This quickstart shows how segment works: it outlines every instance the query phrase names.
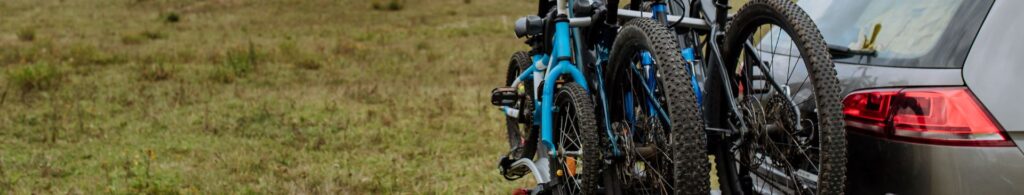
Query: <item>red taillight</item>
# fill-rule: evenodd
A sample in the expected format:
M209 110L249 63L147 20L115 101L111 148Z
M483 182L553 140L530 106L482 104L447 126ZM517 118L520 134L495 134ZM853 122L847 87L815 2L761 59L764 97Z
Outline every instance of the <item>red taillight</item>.
M880 134L884 133L892 99L897 94L899 90L870 90L853 93L846 97L843 102L844 106L843 112L846 117L846 123L848 127L855 129L867 131Z
M944 87L938 88L883 89L860 91L852 93L845 98L843 112L846 116L846 122L848 129L901 140L921 143L966 146L1013 146L1012 142L1006 139L1005 134L988 113L969 90L963 87Z

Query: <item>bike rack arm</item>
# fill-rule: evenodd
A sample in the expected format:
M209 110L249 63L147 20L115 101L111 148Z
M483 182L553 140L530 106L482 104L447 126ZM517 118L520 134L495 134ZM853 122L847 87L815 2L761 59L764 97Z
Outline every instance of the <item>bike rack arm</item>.
M675 15L667 15L667 21L674 23L676 28L688 28L704 30L710 30L710 27L706 21L702 19L698 18L686 17ZM653 12L645 12L623 9L618 9L617 14L619 16L629 18L643 18L653 16ZM571 27L584 27L592 25L592 24L595 19L591 17L573 17L568 19ZM676 21L680 21L677 24Z
M680 21L673 27L680 28L689 28L705 30L710 30L710 27L706 21L702 19L689 17L685 17L676 15L667 15L667 21L675 23L675 21ZM649 17L655 14L651 12L644 12L625 9L619 9L617 13L619 17L636 18Z
M569 18L569 23L571 27L586 27L591 25L593 20L591 17L571 17L573 18Z

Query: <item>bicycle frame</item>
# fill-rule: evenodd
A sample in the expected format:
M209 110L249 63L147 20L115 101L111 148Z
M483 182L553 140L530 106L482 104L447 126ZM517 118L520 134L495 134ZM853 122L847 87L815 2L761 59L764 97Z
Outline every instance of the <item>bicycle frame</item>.
M571 60L574 54L570 45L572 36L579 36L570 34L570 14L567 5L567 0L557 0L557 15L554 21L555 25L551 54L537 54L533 56L533 64L517 77L511 86L517 86L524 80L532 78L534 82L532 86L535 93L534 97L542 97L539 105L535 100L535 116L541 116L540 124L535 124L541 127L540 138L541 146L540 151L547 155L538 155L538 159L534 162L522 162L523 159L516 162L530 167L539 184L547 183L551 180L547 166L549 159L558 155L553 139L553 113L554 93L556 82L562 76L569 76L589 93L593 93L587 86L587 80L581 71ZM503 105L502 109L511 117L519 111Z
M690 29L707 33L703 41L707 44L706 53L709 63L704 64L703 70L712 72L703 72L704 76L713 74L719 78L722 85L715 89L722 91L728 110L733 115L724 121L705 121L722 128L716 128L710 125L706 126L707 130L731 134L738 133L744 137L746 124L742 119L744 113L740 111L738 103L731 97L735 97L731 89L733 88L727 68L721 52L721 48L718 44L727 22L727 18L728 0L699 0L701 7L697 11L703 13L704 18L695 18L687 16L673 15L665 13L667 9L658 7L658 3L652 6L652 12L645 12L629 10L618 10L618 17L639 17L650 16L672 27L686 29ZM691 84L693 85L695 94L698 98L698 103L704 108L709 105L704 102L702 93L699 87L701 82L691 77ZM688 67L695 61L693 48L680 48ZM764 64L756 53L752 53L747 56L761 63L755 64L763 74L769 75L764 68ZM798 121L801 119L799 110L789 97L785 97L790 103ZM767 79L771 87L779 91L784 90L774 79ZM756 51L748 42L744 47L750 51ZM725 121L733 121L739 129L733 127ZM721 112L721 110L707 109L701 109L710 112ZM697 73L694 69L690 66L691 73ZM688 6L685 12L693 8ZM696 48L703 48L701 45Z
M571 8L567 6L569 0L557 0L556 6L557 14L555 21L555 30L553 38L553 48L551 54L539 54L532 56L533 64L518 76L511 86L517 86L524 80L533 79L534 92L541 91L541 94L533 94L537 97L549 97L554 95L555 83L546 81L553 81L564 75L569 75L589 93L594 91L588 88L587 80L582 73L571 60L575 54L572 50L571 39L580 40L576 29L571 28L589 26L594 20L588 17L573 18ZM553 140L552 120L553 98L542 98L541 104L535 104L535 114L541 116L541 141L542 145L549 149L554 148ZM654 19L667 19L665 5L662 3L655 6L660 14L654 15ZM646 68L653 64L653 58L648 54L641 57ZM611 132L609 120L605 110L604 122L610 137L614 140L614 136ZM508 107L501 107L510 117L518 114L518 110ZM655 83L653 79L645 85L648 95L652 94ZM656 105L651 113L660 113L663 117L665 112L657 103L652 103ZM603 107L607 108L604 96L603 89L599 89ZM601 74L598 74L598 86L603 86ZM548 151L549 156L557 156L557 151ZM646 69L646 74L653 76L653 69ZM604 61L606 59L598 59L599 63ZM617 149L613 150L618 153Z
M533 120L534 125L540 126L540 144L536 160L525 158L516 160L512 166L525 166L529 168L537 181L539 190L552 181L549 164L550 159L560 155L554 143L554 96L557 80L566 76L571 77L572 81L578 83L588 94L595 95L601 100L594 103L601 105L604 128L611 141L612 152L616 156L620 154L617 138L611 127L611 120L608 114L609 105L605 96L602 64L607 62L609 46L594 43L597 56L595 63L597 73L593 81L586 78L580 68L581 61L587 60L580 57L582 50L579 27L591 26L596 17L573 17L572 8L567 4L572 0L556 0L556 15L554 19L554 32L545 32L552 33L550 53L542 53L531 56L532 64L517 76L510 87L516 87L526 80L532 80L533 97L538 97L533 100L533 116L539 116L541 120ZM667 5L661 0L652 5L652 12L643 12L624 9L617 9L606 12L611 14L606 21L616 21L614 17L643 18L651 18L675 27L707 31L712 34L717 34L724 25L724 21L717 21L712 18L694 18L669 14ZM640 54L642 68L632 68L633 74L640 75L647 79L642 84L645 93L640 96L646 104L650 105L645 112L658 117L669 127L667 114L653 94L658 84L653 78L655 69L653 58L648 51ZM708 65L723 77L723 89L730 89L728 78L715 36L706 36L711 39L708 53L713 58ZM693 48L681 48L687 67L693 73ZM502 106L501 110L509 117L518 117L520 110L507 106ZM726 98L733 113L742 114L734 100ZM724 18L725 11L719 11L720 7L712 7L716 18ZM691 79L696 95L702 96L696 79ZM721 3L725 0L700 0L707 3ZM626 118L633 119L632 112L627 111ZM731 90L726 90L728 97L732 97ZM588 81L596 82L593 89ZM627 109L633 106L626 105ZM573 59L578 60L574 64ZM712 4L718 6L723 4Z

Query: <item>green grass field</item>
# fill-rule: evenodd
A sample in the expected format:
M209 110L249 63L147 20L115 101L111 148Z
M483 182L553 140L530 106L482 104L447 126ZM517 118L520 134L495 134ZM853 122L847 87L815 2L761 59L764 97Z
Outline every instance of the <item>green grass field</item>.
M368 1L340 0L0 0L0 194L233 194L237 193L412 194L503 194L530 181L506 182L496 173L496 160L505 150L500 114L488 102L490 89L501 84L508 57L513 51L527 49L511 32L513 20L534 10L534 1L476 0L374 0Z
M0 194L505 194L532 181L507 182L498 175L495 162L505 151L501 114L489 103L489 91L502 83L510 53L528 48L511 33L514 19L535 11L535 1L482 0L258 0L0 0Z

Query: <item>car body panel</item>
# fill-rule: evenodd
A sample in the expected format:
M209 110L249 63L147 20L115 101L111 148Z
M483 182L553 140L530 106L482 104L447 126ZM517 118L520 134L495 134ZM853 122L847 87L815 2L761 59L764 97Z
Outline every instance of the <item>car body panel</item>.
M1024 155L1018 147L966 147L929 145L882 139L850 132L849 141L848 193L852 194L1024 194ZM965 70L954 68L943 69L937 68L909 68L836 63L837 76L842 86L842 96L858 90L881 88L944 86L975 86L965 83ZM764 59L772 65L774 74L784 75L791 67L786 64L805 66L801 62L794 63L792 57L780 57L776 55L774 59ZM794 101L801 101L809 96L810 89L806 88L795 92ZM1018 143L1024 143L1024 132L1012 131L1010 135ZM806 76L805 70L798 68L792 73L796 77ZM788 85L792 89L797 89L802 82L793 81ZM995 84L1004 90L1007 85ZM784 78L775 78L779 82L785 82ZM762 51L760 55L764 56L770 54Z
M1009 131L1008 134L1014 143L1019 147L1021 147L1022 151L1022 154L1024 154L1024 147L1020 146L1023 144L1024 144L1024 131Z
M968 147L928 145L881 139L857 133L850 133L848 137L849 143L848 173L847 177L850 184L847 189L850 194L929 194L933 195L954 194L1024 194L1024 161L1024 157L1016 147Z
M882 139L850 132L848 155L848 193L854 194L1024 194L1024 155L1019 148L1009 147L966 147L929 145ZM852 91L877 88L920 87L935 86L965 86L962 69L905 68L836 63L837 76L842 86L842 92L844 96ZM774 71L787 71L792 59L776 57L768 60L773 66ZM1010 136L1016 138L1016 143L1024 143L1024 132L1011 132ZM811 93L806 87L798 92L793 101L800 101L807 96L800 93ZM807 74L798 68L793 75L799 78ZM801 82L790 82L789 87L796 90ZM779 82L784 82L784 78L775 78ZM803 67L804 63L792 63Z
M839 79L843 89L843 96L853 91L874 88L917 86L960 86L964 85L961 75L961 69L932 69L889 67L864 65L846 64L836 63L837 78Z
M1024 194L1024 119L1024 104L1017 101L1024 98L1024 84L1008 84L1024 73L1024 36L1024 23L1017 8L1024 7L1024 1L1004 1L995 1L976 37L962 68L914 68L836 63L837 76L841 84L843 97L853 91L878 88L968 86L1019 147L970 147L921 144L887 139L851 132L848 137L848 194ZM774 74L785 75L790 68L787 64L804 65L790 56L776 55L768 60ZM790 91L795 94L793 101L799 102L810 96L810 89ZM788 84L791 89L798 89L802 82L795 81ZM800 77L807 73L799 68L792 75ZM760 56L766 56L770 54L762 49ZM777 82L785 82L785 78L775 78Z
M1024 95L1024 85L1013 83L1024 74L1024 46L1024 20L1022 20L1019 8L1024 7L1024 1L996 1L978 35L963 68L963 73L966 84L1007 132L1020 132L1024 131L1024 104L1020 101ZM1024 133L1010 133L1023 151Z
M835 68L837 72L837 77L840 81L843 96L855 90L890 87L921 86L964 86L961 69L930 69L895 67L835 63ZM795 57L775 54L775 58L762 59L771 66L771 73L773 77L780 77L784 75L792 75L792 79L782 78L775 78L779 84L788 83L791 93L795 93L793 101L802 102L811 96L810 80L803 80L807 74L802 60L795 60ZM770 52L760 51L759 56L770 56Z

